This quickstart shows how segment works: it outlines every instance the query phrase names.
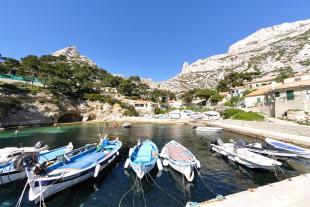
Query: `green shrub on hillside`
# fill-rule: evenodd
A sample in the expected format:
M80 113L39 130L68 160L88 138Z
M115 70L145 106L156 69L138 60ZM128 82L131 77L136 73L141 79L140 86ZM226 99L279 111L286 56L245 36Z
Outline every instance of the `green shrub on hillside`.
M133 106L128 106L124 113L122 114L125 116L138 116L139 114L138 113Z

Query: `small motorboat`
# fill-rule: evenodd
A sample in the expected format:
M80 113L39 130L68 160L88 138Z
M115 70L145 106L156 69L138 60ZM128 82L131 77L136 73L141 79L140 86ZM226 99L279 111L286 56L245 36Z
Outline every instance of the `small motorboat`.
M273 169L277 166L280 166L282 163L273 159L264 156L250 151L245 147L245 145L240 142L230 143L223 143L222 139L217 139L215 144L211 144L211 149L216 152L222 155L235 162L245 166L249 168L264 169Z
M13 160L18 156L22 155L23 153L27 153L34 152L34 153L38 152L47 151L48 150L48 146L42 146L42 142L37 142L35 146L33 147L8 147L1 149L0 150L0 165L3 164L4 164Z
M196 129L196 131L207 132L219 132L223 131L223 128L215 127L198 126L194 129Z
M160 158L161 156L164 160L163 161L163 166L170 166L175 170L179 172L184 175L189 182L192 182L194 178L195 173L195 169L200 169L200 163L192 153L186 148L184 146L173 140L172 140L164 146L160 154Z
M27 171L28 181L30 186L29 193L29 201L38 201L43 198L43 199L55 194L58 192L84 181L89 178L98 176L100 171L111 165L113 160L119 155L119 151L123 143L117 139L111 141L106 138L101 140L99 144L90 144L72 151L63 155L61 160L44 169Z
M126 128L130 128L131 126L131 124L127 122L123 124L122 123L122 127Z
M267 138L265 139L266 143L267 143L275 148L291 152L297 154L297 156L303 158L310 159L310 150L301 147L295 146L297 145L290 144L280 141L269 138Z
M34 151L24 151L22 152L17 156L13 159L5 163L1 164L0 165L0 185L9 183L26 178L26 174L25 169L27 167L32 167L36 165L42 165L42 166L46 165L51 164L52 161L56 160L56 158L73 149L73 147L72 143L69 143L69 145L52 150L48 151L45 150L40 152ZM31 159L32 163L28 163Z
M277 150L271 149L267 146L265 146L263 147L262 143L254 142L256 143L251 143L246 145L246 147L249 151L264 155L265 156L272 157L276 157L280 159L293 158L297 157L297 154L288 152L285 152Z
M126 169L130 166L139 178L141 179L149 172L154 168L155 164L157 164L158 169L161 171L163 168L160 160L158 156L159 156L158 149L155 143L149 140L142 141L141 143L140 139L135 147L129 149L129 157L126 161L124 167Z

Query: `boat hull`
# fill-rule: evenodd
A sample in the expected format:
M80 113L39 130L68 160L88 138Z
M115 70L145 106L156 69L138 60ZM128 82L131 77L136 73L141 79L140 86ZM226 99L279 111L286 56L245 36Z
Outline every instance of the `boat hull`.
M43 192L42 194L43 198L47 198L63 190L73 186L86 180L94 176L95 172L96 165L84 170L82 170L74 174L71 174L67 176L50 179L42 179L40 185L39 181L34 181L31 185L29 192L29 200L32 201L39 201L41 193L39 192ZM117 158L119 155L118 156L118 151L116 151L108 157L99 162L100 166L99 171L100 172L106 168L113 164L113 160Z
M273 169L277 166L281 166L281 163L275 160L270 159L261 155L251 152L246 149L238 149L235 153L233 146L233 144L224 144L224 146L220 146L212 144L211 143L212 149L212 150L222 155L235 162L245 166L249 168L256 169L264 169L269 170ZM240 150L239 152L237 151Z
M15 171L11 171L7 173L2 173L0 176L0 185L6 184L20 180L25 179L26 177L26 172L24 171L17 171L13 170Z
M184 175L189 182L192 182L194 178L195 169L199 170L198 169L200 168L200 164L198 167L198 162L199 162L192 153L188 151L185 147L174 141L172 141L165 145L160 154L161 157L165 160L164 163L165 165L165 162L168 162L168 165L175 170ZM167 148L168 145L176 146L182 149L188 153L191 156L192 160L190 161L180 160L176 160L172 159L168 149Z

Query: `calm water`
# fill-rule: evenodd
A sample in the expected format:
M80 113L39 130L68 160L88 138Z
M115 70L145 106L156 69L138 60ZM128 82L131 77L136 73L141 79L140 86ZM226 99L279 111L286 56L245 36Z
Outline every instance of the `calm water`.
M206 184L216 193L225 195L256 187L304 173L309 171L309 163L302 160L294 160L284 163L283 167L277 170L276 175L274 172L251 170L230 162L216 154L209 152L209 145L213 137L220 137L227 141L230 139L238 139L243 138L248 141L254 141L254 140L240 135L226 132L218 134L197 133L191 129L191 126L177 125L136 124L130 129L116 128L109 131L110 137L118 137L123 141L123 146L120 160L114 165L103 173L96 180L92 179L61 192L46 201L47 207L66 206L118 206L122 197L128 190L132 188L122 201L121 206L144 206L144 202L148 206L185 206L186 201L195 201L199 202L216 197L204 184ZM129 148L136 144L137 138L145 138L152 139L160 150L170 139L175 139L192 151L195 156L201 161L201 173L202 177L196 177L193 183L186 182L181 175L169 168L165 168L160 177L156 169L151 173L152 177L134 185L136 178L132 172L125 172L123 166L128 154ZM72 142L76 148L92 142L98 142L98 131L102 131L102 127L98 125L73 125L59 128L51 127L24 129L15 137L13 130L0 133L0 148L11 146L32 146L38 141L43 141L52 148L62 146ZM0 206L15 206L25 184L25 181L20 181L16 183L0 186ZM22 206L34 206L34 203L27 201L28 192L26 191Z

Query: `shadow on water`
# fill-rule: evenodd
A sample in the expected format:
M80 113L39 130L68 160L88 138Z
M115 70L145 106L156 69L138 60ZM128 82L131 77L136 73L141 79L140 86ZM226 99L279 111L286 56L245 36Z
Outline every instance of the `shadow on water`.
M237 134L224 131L223 133L198 133L189 126L180 125L136 124L129 129L125 129L121 127L108 129L110 137L118 137L124 143L118 161L96 179L90 179L69 189L60 192L46 201L48 207L65 206L118 206L123 195L133 186L136 177L131 171L126 177L123 166L128 155L129 148L135 145L138 139L152 139L157 145L160 150L170 140L174 139L189 149L200 161L202 166L200 171L201 177L196 176L193 183L188 183L182 175L170 168L165 168L161 176L157 177L157 169L148 176L148 180L144 179L123 199L121 206L145 206L145 202L148 207L157 206L185 206L186 201L202 201L216 197L214 193L226 195L274 182L303 173L310 172L310 163L303 160L287 160L277 171L259 171L246 168L228 160L210 151L210 142L216 138L221 138L226 142L232 139L237 140L241 138L252 143L254 139ZM0 148L11 146L32 146L39 141L43 141L52 148L63 146L72 141L75 148L82 146L88 143L98 142L98 132L103 133L104 125L88 124L86 125L72 125L57 127L40 127L23 129L16 135L14 131L0 132ZM16 183L0 187L0 206L14 206L18 200L26 181L21 181ZM31 202L27 201L28 191L26 191L23 201L22 206L34 206Z

